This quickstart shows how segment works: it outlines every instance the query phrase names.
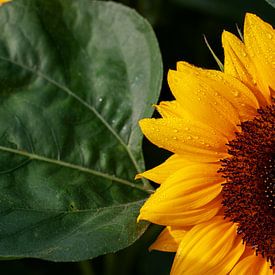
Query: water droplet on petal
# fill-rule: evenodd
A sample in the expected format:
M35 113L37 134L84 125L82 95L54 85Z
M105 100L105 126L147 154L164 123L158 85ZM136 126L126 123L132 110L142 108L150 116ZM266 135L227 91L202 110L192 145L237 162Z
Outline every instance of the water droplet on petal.
M240 95L239 91L235 91L234 94L235 97L238 97Z

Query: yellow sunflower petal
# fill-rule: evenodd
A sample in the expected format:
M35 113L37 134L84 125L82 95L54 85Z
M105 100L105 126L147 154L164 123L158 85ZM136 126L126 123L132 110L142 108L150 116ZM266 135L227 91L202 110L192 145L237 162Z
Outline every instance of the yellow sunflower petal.
M226 147L227 139L218 132L209 127L198 122L185 119L175 118L163 118L161 119L142 119L139 123L143 133L150 141L158 146L174 153L188 157L193 161L197 160L200 161L216 161L227 156L227 149Z
M150 246L149 250L156 250L168 252L176 252L181 241L186 232L187 231L183 229L184 228L167 226L160 234L154 243Z
M219 164L209 164L200 163L185 167L170 176L145 203L141 209L139 219L148 220L158 224L180 226L184 225L187 226L196 224L200 222L208 220L217 214L221 207L221 200L219 196L222 188L221 183L225 181L217 171L219 168Z
M247 52L246 48L243 42L239 40L236 36L228 32L224 31L222 35L222 42L224 50L224 73L235 77L249 87L256 97L258 101L261 106L265 106L269 101L269 97L265 98L261 91L261 83L258 78L255 67L250 57Z
M233 223L227 222L221 217L214 217L212 220L195 226L184 235L177 252L172 269L171 274L177 275L179 274L183 275L198 274L211 275L215 274L219 275L228 274L239 259L243 252L245 247L242 243L242 239L237 236L236 227Z
M192 73L197 75L198 81L205 82L212 92L215 91L210 97L214 100L220 96L228 101L237 111L242 121L254 118L256 111L259 107L259 104L257 99L251 90L246 87L243 83L234 77L231 76L220 71L212 70L208 70L194 67L186 62L177 62L177 70L186 74Z
M191 119L202 122L219 131L224 134L228 134L228 138L232 139L237 128L236 126L240 123L238 112L219 92L222 88L218 82L214 90L209 85L209 81L204 77L204 73L200 73L198 70L190 69L188 73L186 73L170 70L168 74L168 82L171 90L175 97L186 111L190 114Z
M174 100L172 101L164 101L160 102L160 104L156 106L157 111L160 113L163 118L174 117L183 118L187 116L189 116L188 115L184 109L179 103L178 101Z
M146 220L156 224L165 225L181 226L183 224L187 226L191 226L197 224L207 221L211 219L218 214L221 208L221 198L218 198L206 205L197 209L191 210L184 210L180 212L173 213L173 209L168 209L171 211L161 212L157 212L153 209L152 213L148 208L141 211L138 220Z
M157 166L154 168L146 171L137 175L136 178L137 179L144 177L150 180L160 184L166 180L170 175L174 173L178 170L193 163L179 155L174 154L170 157L163 163L161 165Z
M270 99L269 104L271 101L270 96L271 90L270 92L269 86L275 92L275 77L274 79L275 71L275 32L271 25L267 24L255 15L251 14L247 14L245 18L244 29L244 40L246 47L247 51L254 63L257 69L257 73L264 82L266 87L262 91L265 97Z
M233 269L230 273L230 275L249 275L253 274L262 275L272 275L274 274L272 269L270 269L270 264L263 258L259 255L259 256L252 255L247 257L246 257L239 262Z

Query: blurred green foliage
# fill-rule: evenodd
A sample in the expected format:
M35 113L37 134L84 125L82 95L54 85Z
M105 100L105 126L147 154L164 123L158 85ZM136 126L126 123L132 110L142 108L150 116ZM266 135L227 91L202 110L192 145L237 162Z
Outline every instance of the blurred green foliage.
M221 43L221 34L224 28L237 34L236 24L242 29L245 12L252 12L274 25L275 21L274 11L270 5L263 0L245 0L241 1L237 0L230 1L224 0L122 0L116 1L132 7L149 20L153 26L159 41L164 64L164 79L162 92L160 100L164 100L171 99L171 95L166 82L166 76L168 68L175 68L177 60L185 60L199 66L205 67L218 68L203 40L203 34L205 34L212 48L222 60L223 58ZM91 261L82 263L55 263L38 260L27 259L12 261L4 261L0 262L0 274L11 275L17 274L24 275L72 274L95 275L113 275L118 274L123 275L127 274L146 275L152 274L165 275L169 274L170 267L173 259L173 253L149 252L147 249L159 233L161 228L157 226L150 226L149 230L133 245L115 254L110 254L99 257ZM168 156L167 152L154 147L146 141L144 143L144 154L147 168L150 168L160 163Z

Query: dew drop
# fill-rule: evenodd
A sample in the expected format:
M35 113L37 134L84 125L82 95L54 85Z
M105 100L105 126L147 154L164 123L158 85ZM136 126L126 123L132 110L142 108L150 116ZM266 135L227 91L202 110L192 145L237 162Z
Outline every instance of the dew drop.
M176 138L174 135L173 140L177 140L177 136Z
M98 101L101 102L104 100L101 98L99 98Z
M174 129L173 132L178 133L178 130L176 129Z
M235 97L239 97L240 94L239 91L235 91L234 94Z
M245 52L243 52L243 56L246 57L247 55L247 53Z
M273 36L269 33L268 32L267 37L270 39L272 39Z
M193 138L191 136L187 136L187 139L190 140Z

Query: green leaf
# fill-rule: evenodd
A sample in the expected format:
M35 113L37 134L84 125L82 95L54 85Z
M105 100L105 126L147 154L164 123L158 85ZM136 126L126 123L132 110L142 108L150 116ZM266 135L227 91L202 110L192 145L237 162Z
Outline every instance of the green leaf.
M134 181L135 174L144 169L141 147L142 135L138 126L138 119L152 115L151 104L157 101L162 79L162 63L157 41L149 24L133 10L115 3L85 0L17 0L2 6L0 10L0 198L0 257L35 257L57 261L76 261L95 257L102 254L116 251L133 243L146 230L147 224L136 222L139 209L152 190L147 181Z
M266 0L266 2L268 2L274 9L275 7L275 0Z

